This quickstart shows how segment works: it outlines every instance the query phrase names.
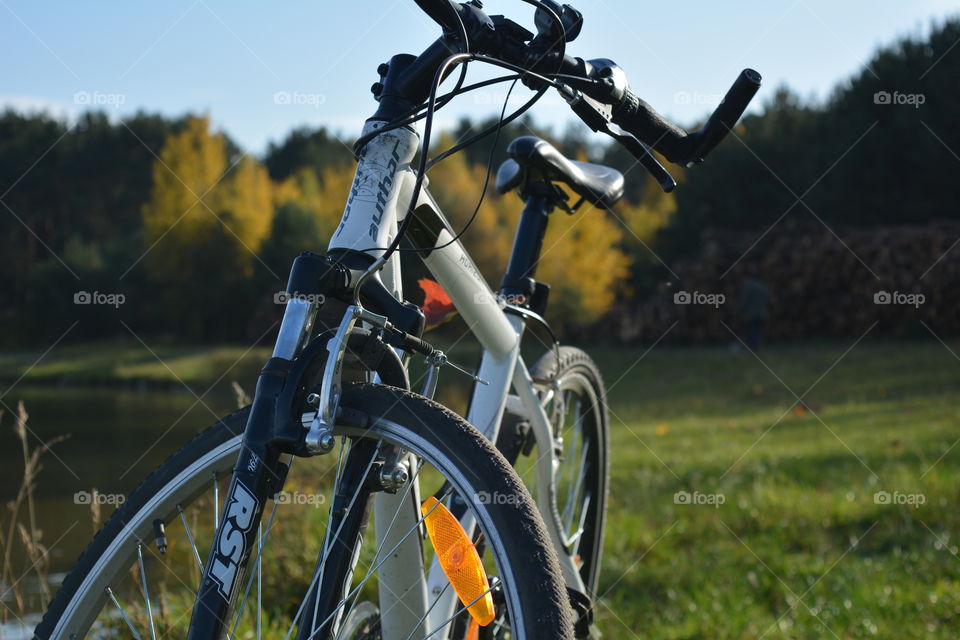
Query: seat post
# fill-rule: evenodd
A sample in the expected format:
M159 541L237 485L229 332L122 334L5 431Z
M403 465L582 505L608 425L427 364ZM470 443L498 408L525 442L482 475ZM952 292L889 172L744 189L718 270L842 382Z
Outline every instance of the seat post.
M525 205L521 215L507 269L502 281L500 294L511 303L526 306L533 295L536 288L535 276L548 223L548 216L556 206L557 196L556 188L548 182L536 181L526 186L523 191Z

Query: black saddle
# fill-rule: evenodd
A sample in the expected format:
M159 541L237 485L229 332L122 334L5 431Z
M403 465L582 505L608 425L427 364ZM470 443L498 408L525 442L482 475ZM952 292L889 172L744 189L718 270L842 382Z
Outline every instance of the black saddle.
M501 165L497 172L496 187L500 193L505 193L519 186L527 179L562 182L591 203L609 207L619 201L624 192L624 176L617 170L600 165L570 160L549 143L535 136L525 136L513 140L506 151L510 157Z

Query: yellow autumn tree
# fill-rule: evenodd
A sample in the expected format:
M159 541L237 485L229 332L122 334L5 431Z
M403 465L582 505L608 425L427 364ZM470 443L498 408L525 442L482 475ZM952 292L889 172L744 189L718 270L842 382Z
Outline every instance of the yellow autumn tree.
M271 228L274 213L273 186L265 169L255 159L245 156L231 162L225 137L211 132L208 118L191 117L180 132L169 135L152 169L153 185L150 197L142 209L147 274L159 293L153 308L156 315L187 335L216 338L240 333L230 309L252 307L258 303L258 293L250 285L253 274L268 271L258 253Z
M243 248L241 266L248 273L255 259L255 253L269 231L273 214L272 184L265 169L250 157L244 156L232 166L228 163L227 142L223 135L211 133L209 118L190 117L182 131L168 137L152 169L153 185L151 196L143 210L146 245L154 256L150 262L156 275L164 279L188 276L185 260L213 238L221 235L216 228Z

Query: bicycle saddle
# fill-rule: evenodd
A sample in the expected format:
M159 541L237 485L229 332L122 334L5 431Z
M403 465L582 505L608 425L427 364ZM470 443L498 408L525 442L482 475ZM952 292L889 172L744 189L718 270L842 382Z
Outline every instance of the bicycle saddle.
M505 193L522 184L525 178L562 182L588 201L608 208L619 201L624 192L624 177L619 171L605 166L571 160L562 155L556 148L546 141L533 136L525 136L513 140L506 151L511 158L503 162L497 172L496 187L499 193Z

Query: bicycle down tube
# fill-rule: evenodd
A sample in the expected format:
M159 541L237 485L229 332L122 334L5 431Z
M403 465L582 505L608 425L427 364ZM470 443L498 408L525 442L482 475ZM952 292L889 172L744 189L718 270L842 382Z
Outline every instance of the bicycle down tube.
M476 375L486 383L474 383L466 419L490 440L495 442L511 387L516 392L525 417L532 421L539 451L552 452L554 443L548 419L537 398L536 391L519 354L520 342L525 326L523 318L505 313L498 298L460 242L427 189L422 189L406 234L425 265L443 288L483 348L483 355ZM415 174L408 164L417 151L418 136L408 128L385 132L368 142L362 153L343 219L328 248L330 253L362 251L370 247L386 247L393 240L411 197ZM553 501L554 456L541 454L537 462L537 503L556 548L563 549ZM431 627L448 618L456 605L456 596L450 589L444 590L447 578L436 563L430 570L427 590L431 597L440 599L430 610ZM560 552L561 567L569 587L583 591L582 580L571 558ZM403 582L385 587L395 593L412 592L408 573ZM390 279L399 284L399 262L396 255L390 260ZM375 130L383 123L372 121L364 128L363 136ZM473 525L469 512L461 522L468 531ZM374 504L391 498L377 494ZM367 252L376 258L383 253L380 249ZM527 253L540 253L537 242ZM529 255L529 263L535 263L537 255Z

